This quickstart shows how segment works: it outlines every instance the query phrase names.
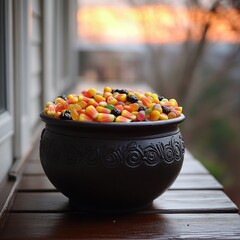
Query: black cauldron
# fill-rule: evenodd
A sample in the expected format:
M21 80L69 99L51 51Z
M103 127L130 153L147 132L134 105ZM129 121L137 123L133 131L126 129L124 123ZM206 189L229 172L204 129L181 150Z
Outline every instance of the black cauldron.
M70 199L70 206L83 211L98 213L121 213L137 211L145 208L151 205L154 200L170 187L177 177L181 169L183 161L185 148L183 139L178 126L185 118L183 114L178 118L153 122L108 123L90 122L79 122L68 120L62 120L50 117L41 112L40 117L47 124L42 133L40 143L40 157L43 168L48 178L57 189Z

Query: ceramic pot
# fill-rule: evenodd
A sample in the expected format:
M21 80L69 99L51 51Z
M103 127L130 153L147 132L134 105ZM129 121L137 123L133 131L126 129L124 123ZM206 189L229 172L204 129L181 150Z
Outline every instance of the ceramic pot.
M179 129L179 124L185 119L184 114L175 119L153 122L108 123L90 122L80 122L56 119L41 113L40 117L46 124L45 128L42 133L40 143L40 157L43 168L48 178L57 189L70 199L70 205L80 210L89 212L102 213L122 213L136 211L143 209L151 205L154 200L170 187L177 177L181 169L184 156L184 142Z

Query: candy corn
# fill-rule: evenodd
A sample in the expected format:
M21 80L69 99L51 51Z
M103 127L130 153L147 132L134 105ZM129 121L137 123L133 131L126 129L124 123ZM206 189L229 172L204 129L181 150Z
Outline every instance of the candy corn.
M84 122L98 122L107 123L111 122L124 123L130 122L153 121L162 121L179 117L182 113L183 109L174 98L168 99L150 91L145 93L141 90L133 91L129 89L114 89L109 87L105 87L102 93L95 88L91 88L87 90L83 90L80 94L72 94L59 96L52 102L47 102L43 112L49 116L63 120L70 120Z

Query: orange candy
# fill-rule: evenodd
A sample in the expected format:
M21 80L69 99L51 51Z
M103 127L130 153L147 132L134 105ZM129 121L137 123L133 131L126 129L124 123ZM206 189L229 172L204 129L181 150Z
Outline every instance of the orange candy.
M97 118L99 113L98 112L94 106L93 105L89 105L85 110L85 114L86 114L90 117L94 119Z
M88 106L93 105L91 106L97 107L99 105L94 99L90 99L87 104Z
M142 96L141 100L144 105L147 106L153 102L147 97L145 96Z
M97 106L96 109L99 113L106 113L110 114L111 112L111 110L107 108L101 106Z
M93 120L93 119L84 113L81 113L79 116L79 121L82 122L92 122Z
M93 97L97 92L98 91L94 88L90 88L87 92L89 97Z
M167 115L164 113L160 114L160 115L159 119L162 120L167 120L168 119L168 115Z
M129 106L131 109L131 111L137 111L139 108L139 104L135 103L131 103L133 104L129 104Z
M56 112L55 107L55 106L53 103L48 106L47 114L51 116L54 116Z
M127 95L125 94L117 94L113 97L119 102L125 102L127 97Z
M104 102L106 101L105 97L102 96L98 94L97 94L93 96L95 97L94 98L97 103Z
M102 122L113 122L115 118L116 117L112 114L103 113L99 113L97 117L97 121Z
M112 105L116 105L118 102L119 101L112 96L109 96L107 99L107 103Z
M119 110L121 112L122 112L124 108L123 105L118 104L118 105L115 106L115 108Z
M121 116L118 116L115 121L116 122L131 122L131 119Z
M113 89L109 87L105 87L103 93L99 92L94 87L87 90L83 90L80 95L73 94L69 94L66 101L63 96L56 98L54 102L47 102L44 111L47 115L57 118L67 110L69 110L73 121L79 121L118 122L146 121L146 120L153 121L158 121L171 119L179 117L182 113L182 107L178 105L177 100L173 98L169 99L162 97L160 102L159 95L155 93L148 92L144 93L141 91L133 91L129 89ZM118 109L121 115L112 112L113 108L117 111ZM128 97L132 95L136 97Z
M132 120L135 120L136 118L136 116L130 112L125 109L122 111L122 115L121 113L122 116Z
M150 115L149 120L152 121L157 121L160 117L161 113L157 110L153 110Z
M82 109L81 106L80 106L77 104L69 104L67 108L70 112L72 119L76 121L79 119L79 113L78 111Z
M78 97L73 95L74 94L70 94L69 96L68 94L67 101L68 104L77 103L78 101Z

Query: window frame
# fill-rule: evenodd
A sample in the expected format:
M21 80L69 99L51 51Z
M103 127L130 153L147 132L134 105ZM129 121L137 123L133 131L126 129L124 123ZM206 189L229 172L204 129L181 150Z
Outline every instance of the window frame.
M5 35L6 28L5 23L5 1L0 1L0 114L7 110L6 101L6 68L5 70L6 66L5 60L6 56L5 45L6 42Z
M5 94L4 98L4 110L0 114L0 144L13 135L14 129L12 112L13 106L13 93L12 70L12 37L11 33L12 27L11 16L11 1L3 0L0 7L1 9L1 13L0 17L2 18L1 23L3 27L3 32L2 36L1 43L3 47L3 55L0 63L3 71L0 81L3 81L4 93Z

